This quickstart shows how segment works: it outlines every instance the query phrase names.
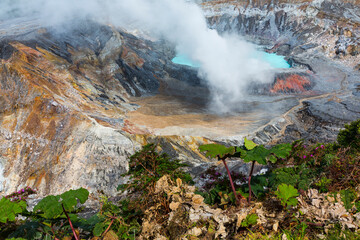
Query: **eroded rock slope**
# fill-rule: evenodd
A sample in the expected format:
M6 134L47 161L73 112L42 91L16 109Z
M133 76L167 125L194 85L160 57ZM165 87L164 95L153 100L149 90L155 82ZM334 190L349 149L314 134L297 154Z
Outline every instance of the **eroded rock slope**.
M154 44L108 26L99 25L93 22L82 22L70 29L65 30L40 28L37 22L15 21L0 24L0 112L0 191L5 194L15 190L20 186L29 185L37 188L41 194L55 193L79 186L87 187L93 191L101 189L108 193L114 191L121 180L121 174L128 170L128 158L141 144L145 144L151 137L124 119L124 114L139 107L128 102L128 97L136 97L157 93L163 79L169 79L180 70L175 67L169 70L170 74L164 68L167 60L161 50L154 50ZM169 137L168 143L183 149L182 154L196 155L187 142L195 141L191 138L183 139ZM197 75L189 70L189 75Z

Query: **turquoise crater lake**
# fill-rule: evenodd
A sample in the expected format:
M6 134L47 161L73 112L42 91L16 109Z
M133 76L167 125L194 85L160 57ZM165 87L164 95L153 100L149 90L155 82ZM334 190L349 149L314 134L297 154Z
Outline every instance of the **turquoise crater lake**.
M190 66L191 67L199 68L200 67L200 63L195 62L193 61L188 57L185 55L179 54L175 56L172 60L172 62L177 64Z
M291 68L290 64L286 61L284 56L281 56L274 53L260 52L259 51L260 54L258 55L260 59L268 63L274 68ZM181 54L177 54L172 60L172 62L177 64L190 66L191 67L198 68L200 67L200 63L192 61L190 58L185 55Z

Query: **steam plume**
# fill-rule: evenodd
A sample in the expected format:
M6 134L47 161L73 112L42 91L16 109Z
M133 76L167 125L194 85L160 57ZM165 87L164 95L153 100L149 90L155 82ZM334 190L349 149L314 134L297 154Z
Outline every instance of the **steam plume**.
M244 97L246 85L251 81L260 82L265 82L273 79L269 75L270 65L256 58L257 52L254 46L234 36L221 36L214 30L210 30L207 26L205 18L200 7L194 3L184 0L31 0L1 0L0 7L0 19L9 18L15 16L35 16L43 20L45 24L58 24L66 20L77 18L91 17L99 21L109 21L115 25L123 25L128 21L140 28L144 28L176 45L177 51L188 56L193 60L200 63L199 75L207 81L212 91L212 97L217 109L225 112L229 110L229 106Z

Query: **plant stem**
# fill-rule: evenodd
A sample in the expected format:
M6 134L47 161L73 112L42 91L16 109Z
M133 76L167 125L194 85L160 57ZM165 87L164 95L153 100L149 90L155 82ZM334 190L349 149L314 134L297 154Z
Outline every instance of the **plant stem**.
M253 173L255 162L256 161L252 161L252 164L251 169L249 175L248 183L249 187L249 197L248 201L250 204L251 200L252 191L251 188L251 178Z
M236 192L235 187L233 183L233 181L231 175L231 174L227 165L225 159L221 159L223 162L227 171L230 182L232 189L233 192L237 203L240 203L240 200Z
M101 235L105 236L106 234L110 229L115 219L116 218L112 218L112 220L110 224L103 234Z
M63 205L62 206L63 210L68 220L73 233L76 240L79 240L79 237L77 235L75 230L69 217Z

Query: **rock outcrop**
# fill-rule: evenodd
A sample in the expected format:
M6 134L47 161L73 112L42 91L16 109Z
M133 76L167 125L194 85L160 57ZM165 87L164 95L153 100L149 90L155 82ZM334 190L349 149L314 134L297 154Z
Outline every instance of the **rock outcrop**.
M358 66L360 61L359 48L360 44L359 40L360 8L359 1L344 1L332 0L310 1L297 0L289 1L238 1L203 1L202 5L208 19L209 26L223 33L232 33L239 34L250 40L262 45L270 52L274 52L288 57L291 64L296 68L301 68L310 73L311 79L315 77L315 81L297 76L290 79L284 79L284 76L276 79L270 91L274 93L305 93L308 97L300 97L300 104L292 109L277 120L275 119L252 136L260 143L277 141L279 136L286 141L302 138L312 141L333 141L339 129L343 124L360 117L360 113L356 106L359 101L358 84L359 75ZM278 123L281 123L285 131L267 131L266 128L277 128Z
M9 23L5 22L0 25L1 36L0 41L0 170L0 192L5 193L11 192L22 186L27 185L37 188L41 195L60 192L79 186L85 187L93 191L102 190L108 193L113 192L121 181L121 174L128 170L128 158L140 145L152 140L150 136L136 134L146 134L125 120L125 113L139 107L129 101L129 97L156 94L164 78L171 78L171 74L176 75L180 70L173 66L170 74L166 72L164 65L168 60L160 50L153 50L154 44L108 26L104 26L93 22L82 22L63 33L56 29L43 29L34 22L28 27L25 22ZM195 155L187 141L194 142L193 137L181 142L176 140L177 149L184 145L182 153Z

